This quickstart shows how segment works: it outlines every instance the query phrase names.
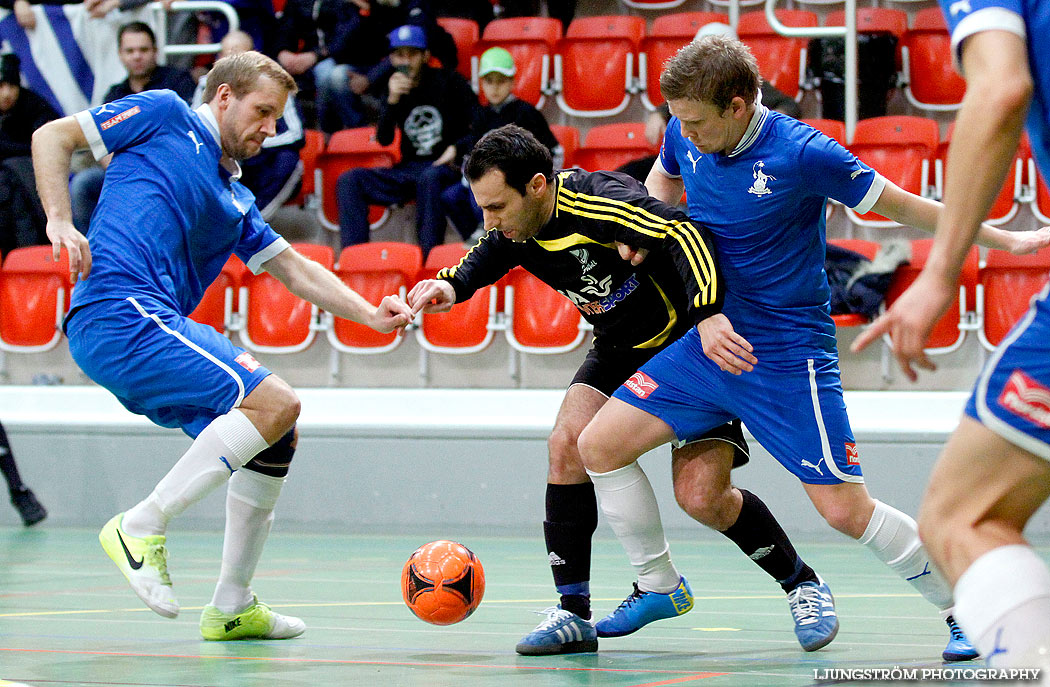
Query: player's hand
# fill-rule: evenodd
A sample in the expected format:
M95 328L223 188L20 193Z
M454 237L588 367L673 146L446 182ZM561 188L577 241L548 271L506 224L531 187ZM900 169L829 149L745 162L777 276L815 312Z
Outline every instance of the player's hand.
M889 334L894 355L901 369L910 381L915 382L918 376L912 365L931 371L937 369L924 352L925 344L934 325L947 309L953 298L957 298L958 290L955 284L929 274L924 270L912 285L894 302L893 306L879 317L857 337L851 346L851 352L859 352L884 334Z
M724 371L737 375L752 371L757 359L752 353L753 347L745 338L736 333L727 317L720 313L701 321L697 326L705 355L717 364Z
M387 333L397 329L401 329L410 324L414 316L413 312L399 296L386 296L377 307L371 327L377 331Z
M448 146L438 158L432 162L432 166L437 167L452 163L454 161L457 151L456 146L453 144Z
M420 312L433 313L448 312L455 302L455 292L451 284L444 280L432 279L418 282L407 295L407 301L413 315Z
M53 260L57 262L60 258L61 250L65 248L69 257L70 277L70 283L76 283L78 276L85 280L90 272L92 265L92 259L88 241L86 237L78 231L70 221L48 221L46 228L46 233L53 247Z
M13 4L13 10L18 24L26 31L31 31L35 29L36 25L36 18L31 5L27 0L16 0Z
M648 254L648 249L644 248L637 248L620 242L616 242L617 249L620 256L623 260L628 261L634 266L640 265L644 260Z
M1008 232L1008 239L1011 244L1009 250L1013 255L1022 255L1034 253L1050 245L1050 226L1045 226L1037 230L1029 231Z

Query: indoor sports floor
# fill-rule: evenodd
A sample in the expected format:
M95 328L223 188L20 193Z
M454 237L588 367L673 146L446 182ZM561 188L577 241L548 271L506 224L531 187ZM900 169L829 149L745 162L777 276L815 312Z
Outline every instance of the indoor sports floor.
M530 612L549 605L554 597L540 537L467 536L435 532L417 536L300 535L274 532L255 583L257 594L279 611L302 616L309 628L296 640L219 643L200 641L197 626L200 608L210 600L222 543L219 533L170 533L170 568L183 612L177 620L164 620L141 605L99 547L94 529L38 529L0 529L0 679L32 685L269 686L410 685L467 687L477 685L600 686L785 686L818 684L813 671L827 668L936 667L948 633L935 610L861 547L846 541L796 544L807 561L827 579L836 597L842 627L836 640L822 651L806 654L796 643L784 596L776 585L734 547L711 533L670 537L675 562L691 582L697 606L685 616L653 624L631 637L603 640L598 654L524 658L513 651L515 643L540 620ZM403 562L418 545L443 536L457 538L474 550L484 564L488 585L482 606L467 621L448 627L430 626L415 618L400 601L399 579ZM608 613L629 591L633 577L617 542L600 538L595 544L592 592L598 614Z

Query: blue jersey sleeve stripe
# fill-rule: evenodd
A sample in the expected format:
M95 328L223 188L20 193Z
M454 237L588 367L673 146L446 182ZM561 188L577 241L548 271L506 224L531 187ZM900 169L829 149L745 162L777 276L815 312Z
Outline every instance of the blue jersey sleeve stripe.
M961 45L966 38L981 32L991 30L1000 30L1009 32L1017 35L1023 40L1027 40L1027 32L1023 17L1007 9L999 7L990 7L975 11L961 20L952 33L951 40L951 51L955 68L961 74L963 73L961 63Z
M89 110L85 110L80 112L76 113L75 118L81 128L90 147L92 153L96 160L99 160L110 153L101 137L101 134Z
M255 254L246 262L246 266L256 275L260 274L263 270L263 264L291 246L284 237L279 237Z

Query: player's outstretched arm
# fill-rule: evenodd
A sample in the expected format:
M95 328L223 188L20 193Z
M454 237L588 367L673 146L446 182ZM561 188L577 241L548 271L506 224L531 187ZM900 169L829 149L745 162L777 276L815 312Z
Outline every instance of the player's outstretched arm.
M385 296L378 306L373 306L359 294L348 287L331 272L319 264L306 258L290 247L263 264L263 268L284 284L289 291L302 298L337 316L364 324L380 332L389 332L405 326L411 322L412 312L398 296Z
M407 301L413 315L422 311L427 313L448 312L456 301L456 296L454 288L448 281L441 279L432 279L418 282L407 294Z
M57 261L63 248L68 252L71 283L76 281L78 277L87 278L91 269L91 254L87 239L73 226L68 185L71 157L75 150L87 147L88 143L79 124L72 115L44 124L32 136L32 156L38 194L47 217L46 233L53 246L53 259Z

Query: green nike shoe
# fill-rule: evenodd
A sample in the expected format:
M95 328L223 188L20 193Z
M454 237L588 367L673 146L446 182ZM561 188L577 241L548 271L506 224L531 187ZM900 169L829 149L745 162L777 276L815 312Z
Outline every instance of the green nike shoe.
M150 609L165 617L174 618L178 615L179 605L173 594L171 581L167 569L167 551L165 547L166 536L160 535L136 537L128 535L121 527L124 513L120 513L108 521L99 533L99 540L104 550L128 581L133 590Z
M222 641L245 639L288 639L301 635L306 629L305 623L299 618L279 614L274 612L266 605L253 596L253 604L239 613L227 614L210 604L204 607L200 622L200 633L205 640Z

